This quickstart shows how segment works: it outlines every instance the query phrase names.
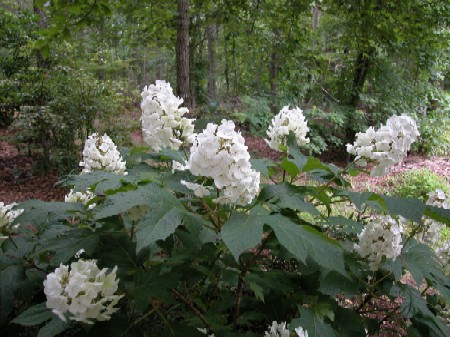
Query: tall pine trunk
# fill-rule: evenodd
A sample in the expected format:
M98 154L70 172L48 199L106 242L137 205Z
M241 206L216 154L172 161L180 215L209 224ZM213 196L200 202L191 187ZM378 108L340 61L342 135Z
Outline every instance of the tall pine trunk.
M184 99L185 106L190 107L191 105L189 74L189 0L178 0L177 32L176 58L177 80L177 94Z

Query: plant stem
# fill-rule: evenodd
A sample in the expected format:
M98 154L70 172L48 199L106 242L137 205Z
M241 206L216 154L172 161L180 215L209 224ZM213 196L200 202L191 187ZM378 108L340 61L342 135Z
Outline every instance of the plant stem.
M144 320L149 316L155 312L158 311L158 306L156 306L152 304L152 306L151 310L136 320L122 333L121 337L125 336L128 331L133 327L137 325Z
M205 324L208 330L208 331L212 331L212 329L210 323L205 319L203 315L193 304L190 300L186 298L181 294L174 288L172 288L171 291L175 298L186 305L195 315L199 317L201 321Z
M242 263L244 266L242 270L239 278L238 285L236 291L237 295L235 303L235 307L233 320L233 324L232 328L235 332L237 327L237 322L240 315L240 307L243 290L245 283L244 279L250 267L259 256L262 252L268 240L269 234L261 244L258 249L255 253L249 260L246 264Z

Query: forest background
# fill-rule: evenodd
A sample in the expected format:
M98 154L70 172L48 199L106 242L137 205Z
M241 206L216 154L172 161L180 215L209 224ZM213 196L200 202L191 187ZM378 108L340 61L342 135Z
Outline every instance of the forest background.
M310 127L311 142L306 151L311 155L344 153L345 144L353 141L355 133L384 122L390 115L408 113L417 118L422 136L413 151L436 155L448 155L450 141L449 120L449 3L441 0L420 1L286 0L229 0L130 1L84 0L79 1L1 0L0 8L0 125L12 125L17 143L28 144L28 151L41 153L40 169L57 168L63 174L76 167L83 140L94 130L108 132L119 145L129 145L131 132L140 128L138 119L140 96L143 87L160 78L172 83L195 118L218 121L223 118L235 119L244 129L262 137L271 119L283 105L300 106L304 111Z

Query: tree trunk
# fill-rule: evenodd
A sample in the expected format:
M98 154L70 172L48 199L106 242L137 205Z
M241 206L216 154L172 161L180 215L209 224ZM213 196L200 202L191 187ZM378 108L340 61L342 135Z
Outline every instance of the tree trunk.
M349 107L347 118L348 121L351 121L353 117L353 113L357 110L360 100L360 95L364 87L369 69L370 65L371 58L374 52L372 49L368 51L359 51L356 58L351 89L347 100L347 104ZM356 132L353 126L354 123L348 122L346 129L346 138L348 142L353 142Z
M319 6L316 1L314 4L313 11L313 16L312 25L313 31L317 30L319 22L320 10Z
M277 92L278 86L279 59L278 44L274 44L271 56L270 66L269 68L270 76L269 81L270 79L270 94L271 98L270 107L273 114L276 115L278 111Z
M359 51L355 63L354 71L353 80L349 97L348 101L348 105L353 108L356 109L359 103L360 95L365 83L370 64L370 58L374 51L365 52Z
M176 57L177 81L177 94L184 99L185 106L190 107L191 105L189 74L189 0L178 0L177 34Z
M270 92L271 100L270 105L271 111L275 116L278 112L278 107L277 96L278 84L279 62L279 56L280 58L279 50L280 46L278 42L279 38L279 33L275 28L273 31L275 42L272 46L271 60L270 61L269 70Z
M142 86L146 86L147 84L147 49L148 48L144 47L144 53L143 57L142 72L143 72L142 77L142 82L143 82Z
M216 27L215 25L208 25L206 29L207 38L208 58L208 100L211 102L216 102L217 97L216 96L216 92L215 69L215 61L214 46Z
M233 77L234 75L233 84L233 95L237 95L237 73L236 54L236 43L235 38L233 38L232 47L233 65Z
M47 22L46 17L44 11L40 9L36 3L38 1L34 0L33 3L33 10L34 14L37 14L40 18L39 22L39 26L42 30L43 29L47 28ZM49 68L49 64L47 60L43 57L41 50L37 50L36 59L37 57L37 67L43 69L47 69Z
M226 36L225 35L224 46L224 51L225 63L224 72L226 88L226 95L227 99L229 97L230 89L229 69L228 46L228 41Z

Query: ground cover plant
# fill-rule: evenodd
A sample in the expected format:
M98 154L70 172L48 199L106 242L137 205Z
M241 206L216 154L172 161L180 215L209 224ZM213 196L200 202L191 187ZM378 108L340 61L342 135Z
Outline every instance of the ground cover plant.
M414 120L407 116L394 116L382 127L357 134L355 143L347 145L349 152L355 155L355 161L344 169L302 154L302 148L309 142L307 121L299 108L286 106L273 119L267 133L268 146L280 152L281 160L251 159L243 138L229 119L207 124L203 130L194 130L195 120L187 118L188 111L173 93L169 83L157 81L142 92L142 124L145 146L121 153L108 135L91 134L86 140L80 174L69 176L64 183L72 188L64 203L31 200L15 205L0 204L0 226L2 233L0 271L2 335L9 336L205 336L365 336L369 335L448 336L449 329L443 319L450 296L448 269L449 245L432 246L429 241L436 229L450 224L449 196L440 190L426 203L418 199L396 197L367 192L354 192L344 176L360 173L356 165L374 164L373 174L383 174L391 165L402 161L418 134ZM345 217L331 213L332 207L343 204L356 210ZM307 175L317 183L304 185L297 178ZM406 221L412 230L404 231Z

